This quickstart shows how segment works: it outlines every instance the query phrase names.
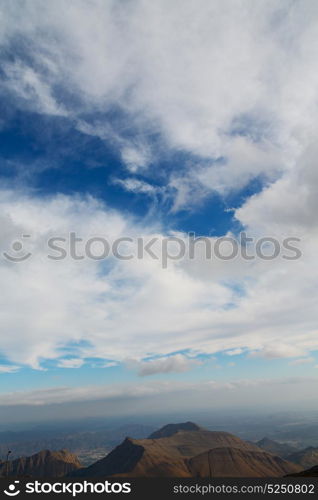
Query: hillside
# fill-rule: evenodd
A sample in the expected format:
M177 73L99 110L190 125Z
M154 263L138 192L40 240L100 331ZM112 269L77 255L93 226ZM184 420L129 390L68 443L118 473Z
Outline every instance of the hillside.
M304 469L308 469L310 468L318 465L318 448L310 447L309 447L305 449L291 454L286 458L290 461L300 465Z
M297 448L294 447L286 443L281 443L270 439L266 437L256 443L257 446L267 452L281 457L284 458L288 457L289 455L298 451Z
M7 465L4 461L0 465L0 477L7 476L47 477L62 477L75 470L79 469L81 465L76 456L66 450L56 451L44 450L29 457L22 457L8 462Z
M310 468L311 469L301 471L297 473L287 475L287 477L318 477L318 464L317 466Z
M82 464L87 466L102 458L116 446L120 444L125 438L128 435L137 439L144 439L154 430L153 426L140 424L133 424L103 428L103 423L98 421L96 424L93 423L87 428L84 423L75 425L68 424L61 428L57 426L54 428L34 429L26 431L14 432L0 432L0 456L4 457L8 449L12 450L11 458L16 459L22 456L29 456L37 453L41 450L48 450L57 451L62 449L66 449L78 456Z
M288 473L299 471L299 467L286 461L279 457L265 452L251 451L234 448L228 448L216 448L190 459L188 467L193 477L280 477Z
M164 427L151 435L156 437L140 440L127 439L104 458L87 468L76 471L71 475L83 477L98 477L116 475L135 477L204 477L209 475L207 468L207 452L218 466L213 468L213 475L224 477L232 474L240 476L263 477L267 475L278 476L298 471L299 467L266 453L255 445L248 443L229 433L204 430L188 422L184 424L175 424ZM195 430L183 430L188 427ZM168 437L158 437L168 435Z

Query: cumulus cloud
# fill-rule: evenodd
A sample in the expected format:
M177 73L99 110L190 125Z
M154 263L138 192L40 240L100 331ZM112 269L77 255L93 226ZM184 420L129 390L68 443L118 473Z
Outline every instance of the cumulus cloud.
M278 180L274 183L270 185L260 193L249 198L244 205L236 211L237 218L246 226L259 233L270 233L274 235L281 234L297 235L303 237L309 237L313 238L317 232L317 219L315 215L317 210L317 198L316 194L318 181L317 164L316 166L318 148L316 143L313 142L308 145L295 163L294 168L285 174Z

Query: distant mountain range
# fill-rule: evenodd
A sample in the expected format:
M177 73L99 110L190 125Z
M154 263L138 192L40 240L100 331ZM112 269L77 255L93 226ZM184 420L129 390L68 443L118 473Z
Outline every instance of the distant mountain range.
M27 431L11 432L0 432L0 456L5 457L6 453L8 449L12 450L12 458L18 458L22 456L34 454L41 450L48 449L55 451L63 449L67 449L76 454L83 465L88 465L103 457L122 441L127 435L139 439L147 437L154 429L151 425L129 424L109 429L103 428L91 430L69 429L60 432L45 429L41 430L36 429Z
M196 424L188 421L189 422L174 424L169 424L154 432L147 438L150 439L157 439L167 437L169 437L180 431L200 431L205 430Z
M281 443L270 439L266 437L256 443L256 445L266 451L275 455L277 455L283 458L286 458L293 453L298 452L297 448L285 443Z
M317 465L318 463L318 448L310 447L307 448L296 452L291 454L288 456L288 460L289 460L300 465L301 467L305 469L313 467Z
M83 466L75 455L65 450L57 451L44 450L29 457L23 457L7 462L0 462L0 476L53 477L105 478L110 476L127 477L257 477L309 476L318 474L318 448L309 448L300 451L287 444L264 438L256 443L247 442L228 432L207 430L192 422L169 424L150 434L148 438L140 439L126 438L108 454L87 467Z
M301 472L289 475L291 477L318 477L318 465L307 470L301 471Z
M150 435L148 439L138 440L127 438L107 456L89 467L75 471L70 475L78 477L104 477L113 475L125 477L265 477L281 476L299 471L300 467L281 458L268 453L251 443L246 442L229 433L208 431L190 422L178 424L170 424Z
M318 464L318 447L308 447L302 450L298 450L288 444L284 443L280 443L276 441L271 440L267 438L263 438L263 439L257 442L256 445L268 452L286 459L287 460L301 466L304 469L308 469L314 467Z
M19 477L63 477L75 470L79 469L81 465L76 456L66 450L56 451L44 450L29 457L23 457L7 462L0 463L0 477L12 476Z

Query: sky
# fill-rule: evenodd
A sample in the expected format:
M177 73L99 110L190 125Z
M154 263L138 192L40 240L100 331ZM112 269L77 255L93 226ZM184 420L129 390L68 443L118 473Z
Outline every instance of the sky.
M145 0L57 0L49 3L42 0L0 0L0 281L0 409L5 420L16 407L29 419L55 414L60 419L67 410L68 415L145 411L165 405L186 411L188 407L246 407L258 403L281 408L301 404L311 407L318 380L317 290L318 282L316 251L318 240L317 210L318 50L318 3L314 0L258 0L183 0L150 2ZM240 254L232 259L206 258L204 245L198 243L194 257L173 258L182 243L187 250L192 237L204 237L214 248L221 237L239 243ZM240 235L242 231L254 240L245 247L254 252L256 241L269 237L286 250L286 239L292 238L300 253L291 252L272 258L243 259ZM132 251L132 259L103 256L102 238L112 245L120 239L125 258ZM148 243L155 238L156 259L146 252L136 259L136 240ZM71 235L79 239L77 259L71 251ZM169 241L169 258L164 266L163 246ZM60 250L47 247L53 237Z

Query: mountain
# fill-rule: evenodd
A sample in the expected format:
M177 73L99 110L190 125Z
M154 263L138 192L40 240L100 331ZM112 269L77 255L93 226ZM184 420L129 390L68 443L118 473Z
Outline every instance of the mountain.
M89 467L75 471L70 475L78 477L104 477L112 475L130 477L209 477L208 460L212 460L212 476L224 477L232 474L243 475L247 474L253 477L276 476L282 476L286 474L299 471L299 467L265 452L253 444L248 443L229 433L205 430L189 422L179 424L170 424L152 434L148 439L138 440L127 438L107 456Z
M188 467L191 472L192 477L280 477L292 471L296 472L299 471L299 467L286 461L279 457L263 451L251 451L234 448L225 447L223 448L216 448L195 457L189 460Z
M196 424L191 422L184 422L186 423L169 424L154 432L149 436L149 439L156 439L165 437L169 437L173 435L179 431L199 431L204 430Z
M287 475L286 477L318 477L318 465L306 470L296 473Z
M297 448L293 447L286 443L281 443L270 439L266 437L264 437L264 438L256 443L257 446L262 449L268 452L281 457L285 459L289 455L298 451Z
M310 447L307 448L296 452L289 455L287 458L290 461L300 465L301 466L305 469L309 469L310 468L318 465L318 448Z
M145 439L154 429L153 425L131 424L103 428L103 423L98 421L98 428L94 428L93 424L87 428L83 424L83 428L79 427L79 424L72 429L71 425L49 429L32 429L27 431L0 433L0 456L5 456L8 449L12 450L11 458L14 459L24 456L33 455L41 450L48 449L55 451L63 449L67 449L78 456L82 464L87 466L102 458L125 439L127 435L137 439Z
M76 456L65 450L55 451L43 450L38 453L29 457L23 457L7 462L9 463L3 462L0 465L0 476L10 476L45 477L62 477L81 467L81 465Z

